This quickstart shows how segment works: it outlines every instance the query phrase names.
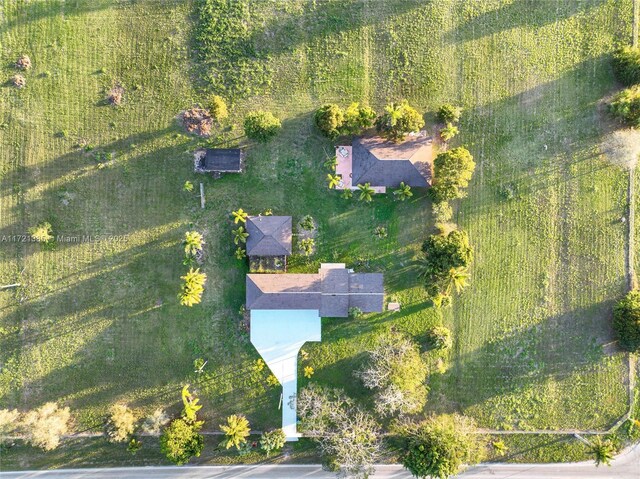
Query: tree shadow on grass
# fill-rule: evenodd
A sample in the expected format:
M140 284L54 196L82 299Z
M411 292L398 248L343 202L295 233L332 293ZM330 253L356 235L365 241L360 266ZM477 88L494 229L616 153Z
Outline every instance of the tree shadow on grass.
M578 14L586 12L603 4L606 0L584 0L561 2L553 2L542 0L516 0L506 5L480 14L461 24L444 35L445 40L451 43L471 41L503 32L507 30L524 27L537 28L566 19Z

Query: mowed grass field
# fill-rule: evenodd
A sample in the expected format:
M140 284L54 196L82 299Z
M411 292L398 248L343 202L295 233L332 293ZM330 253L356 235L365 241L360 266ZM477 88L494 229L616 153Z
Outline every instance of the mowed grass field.
M612 303L624 292L624 251L626 174L604 161L597 147L603 132L597 102L615 88L608 58L615 42L631 38L631 0L545 1L258 1L247 3L239 42L255 47L256 56L240 59L236 77L201 61L193 37L198 1L83 1L2 2L0 21L2 83L14 74L13 62L26 52L35 64L22 91L4 83L0 88L0 256L0 284L22 282L18 290L0 291L0 407L33 408L54 399L73 408L77 430L99 429L109 405L122 400L142 414L161 406L177 413L180 385L190 382L201 395L207 430L216 430L224 415L244 412L257 430L279 425L279 389L266 386L266 372L252 368L257 356L239 325L246 266L234 258L229 212L239 207L256 214L268 208L297 220L310 213L318 223L318 253L310 258L292 257L290 271L314 271L321 261L344 262L360 271L384 271L388 299L402 302L401 313L383 313L356 320L324 319L322 343L305 346L316 373L311 381L342 387L369 405L370 398L349 373L360 365L366 350L393 327L423 342L427 329L442 322L454 331L454 347L440 372L432 371L427 412L462 412L476 418L481 427L503 429L606 428L626 411L624 356L616 350L610 325ZM456 102L465 108L456 145L467 145L478 165L467 197L456 205L456 222L469 233L477 254L470 287L446 310L432 309L418 281L416 259L422 240L433 230L430 202L422 191L404 204L379 195L370 206L343 199L326 188L323 162L333 145L312 128L311 113L325 102L365 102L380 110L387 101L405 98L426 114L428 128L442 102ZM216 180L192 174L192 150L204 142L183 134L175 119L180 111L205 100L211 74L224 78L232 104L229 123L215 135L212 143L247 146L247 173ZM191 309L179 306L176 297L184 270L180 240L189 228L204 232L206 243L204 269L209 278L202 304ZM242 117L253 108L271 110L284 121L281 134L268 145L249 144L242 136ZM84 241L60 242L51 250L13 238L41 221L50 221L57 236L92 236ZM6 467L28 467L37 456L23 447L2 454ZM198 196L181 191L184 181L204 182L208 207L200 211ZM125 88L124 103L117 108L104 104L107 91L117 83ZM209 360L203 376L192 373L196 357ZM389 229L388 238L376 239L372 233L379 224ZM73 460L63 455L52 460L60 464Z

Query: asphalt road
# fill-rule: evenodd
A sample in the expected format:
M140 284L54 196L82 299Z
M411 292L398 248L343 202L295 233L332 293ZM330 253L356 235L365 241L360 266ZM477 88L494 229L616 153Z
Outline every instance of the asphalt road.
M177 467L155 467L59 470L49 471L0 472L0 479L149 479L330 479L335 479L335 474L322 470L320 466L308 465L269 465L267 466L209 466ZM474 467L457 477L461 479L589 479L593 478L624 479L640 479L640 444L624 452L614 460L611 467L603 466L596 468L592 462L553 464L485 464ZM408 479L413 477L399 466L376 466L376 473L371 479Z

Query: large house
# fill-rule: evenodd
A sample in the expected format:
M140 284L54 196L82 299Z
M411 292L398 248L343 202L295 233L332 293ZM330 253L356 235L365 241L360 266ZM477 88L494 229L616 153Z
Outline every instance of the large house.
M432 138L424 131L408 134L405 141L397 143L375 136L364 137L353 140L352 145L336 146L336 174L342 178L337 189L357 189L357 185L369 183L376 193L385 193L387 188L396 188L403 182L413 188L423 188L431 186L432 174L432 162L434 154Z
M300 436L297 432L296 398L297 394L298 353L306 341L321 341L321 317L347 317L351 308L358 308L364 312L382 312L384 298L383 275L378 273L354 273L341 263L321 264L319 272L314 274L248 274L246 278L246 307L250 312L250 340L282 386L282 428L288 441L295 441Z

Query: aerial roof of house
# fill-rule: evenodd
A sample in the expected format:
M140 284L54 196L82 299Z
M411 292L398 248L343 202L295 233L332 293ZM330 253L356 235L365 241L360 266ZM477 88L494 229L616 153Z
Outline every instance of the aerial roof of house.
M364 312L379 312L383 310L384 290L382 273L354 273L346 269L344 264L322 264L318 274L248 274L246 278L246 307L250 310L270 309L281 310L318 310L321 317L347 317L350 308L357 307Z
M406 140L400 143L395 143L376 136L359 138L354 140L352 146L352 185L368 183L373 186L397 187L402 182L412 187L426 187L431 185L433 152L432 139L426 135L426 131L407 136Z
M246 247L246 252L247 256L281 256L290 255L292 251L292 220L291 216L250 216L247 220L246 225L248 236Z
M244 153L242 149L206 149L206 151L201 166L202 170L208 172L241 172L243 167Z

